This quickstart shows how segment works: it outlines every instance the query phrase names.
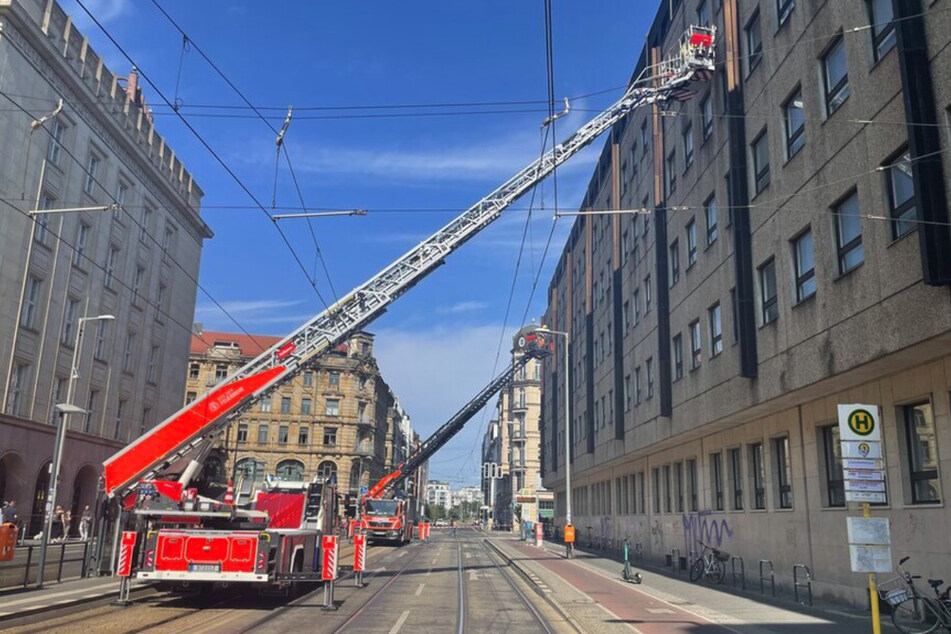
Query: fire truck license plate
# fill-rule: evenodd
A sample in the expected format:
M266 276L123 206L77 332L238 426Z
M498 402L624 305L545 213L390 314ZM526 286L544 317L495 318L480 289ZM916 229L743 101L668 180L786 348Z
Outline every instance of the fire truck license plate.
M216 563L190 563L188 566L188 570L191 572L220 572L220 564Z

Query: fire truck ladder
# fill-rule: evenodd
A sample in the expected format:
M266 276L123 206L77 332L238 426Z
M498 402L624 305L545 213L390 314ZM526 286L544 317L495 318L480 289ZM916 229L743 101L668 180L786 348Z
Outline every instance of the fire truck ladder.
M545 358L550 354L550 347L541 341L534 346L533 335L528 335L529 345L522 348L523 354L514 360L512 364L489 383L471 400L462 407L458 412L422 443L412 455L394 471L384 477L367 492L366 498L381 498L386 490L395 488L442 447L462 429L468 421L480 411L494 395L509 385L516 372L523 367L531 360Z
M709 80L714 68L714 28L691 27L674 57L659 67L646 69L630 86L620 99L565 140L373 277L243 367L194 402L151 429L104 463L105 492L110 496L130 493L140 479L153 479L220 432L239 414L276 388L293 378L319 356L360 330L385 311L387 307L443 262L445 258L498 218L503 210L634 109L642 106L687 98L692 82ZM199 460L193 460L180 478L185 483L199 466Z

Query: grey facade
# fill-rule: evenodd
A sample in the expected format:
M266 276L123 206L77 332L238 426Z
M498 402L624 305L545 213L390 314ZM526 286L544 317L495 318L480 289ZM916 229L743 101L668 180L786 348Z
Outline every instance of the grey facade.
M0 498L17 500L23 516L42 509L46 489L42 481L52 454L53 406L66 400L80 317L113 314L114 321L87 321L79 353L73 403L89 413L68 416L69 433L58 503L75 506L91 502L103 459L181 406L202 243L212 234L198 215L202 192L154 126L134 72L127 77L113 75L56 2L44 0L2 0L0 6L0 88L5 105L0 112L0 145L7 155L0 165L0 382L4 417L0 425ZM29 211L36 209L85 208L77 211L31 217Z
M636 72L670 52L688 25L710 21L718 27L717 74L690 102L660 110L641 109L611 131L581 210L640 209L647 213L579 217L551 282L545 324L570 333L571 438L564 438L564 349L544 367L542 411L544 484L556 492L556 524L565 522L564 442L572 443L573 523L615 540L631 535L650 559L662 560L675 549L684 557L712 536L748 563L771 558L780 584L789 585L795 562L812 566L817 594L861 604L865 576L850 572L845 517L859 512L844 505L834 432L835 404L861 402L880 405L884 423L889 503L873 512L891 517L895 558L909 553L922 575L940 576L948 546L938 527L948 524L942 484L951 478L951 418L948 411L951 386L951 247L947 207L951 53L947 49L951 16L940 2L686 0L661 3Z

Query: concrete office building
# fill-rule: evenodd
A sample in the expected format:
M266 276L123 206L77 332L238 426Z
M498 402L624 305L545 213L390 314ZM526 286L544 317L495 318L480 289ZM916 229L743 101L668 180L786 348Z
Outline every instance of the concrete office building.
M306 481L335 474L343 493L356 493L360 486L374 483L391 470L392 457L405 454L408 417L381 376L373 354L374 335L361 332L323 356L312 366L248 410L228 430L225 441L205 463L206 475L226 479L234 474L259 482L269 475L283 480ZM279 341L278 337L205 331L196 323L189 357L186 402L190 402Z
M202 244L212 234L198 214L203 193L156 129L134 72L122 77L109 70L63 10L53 0L7 0L0 3L0 89L8 98L0 113L0 145L6 152L0 167L0 380L3 414L0 418L0 498L16 500L30 532L37 532L47 493L57 414L53 406L66 401L80 318L112 314L114 321L87 321L77 359L78 376L71 402L87 413L68 415L68 433L57 503L76 510L93 502L103 459L181 406L184 390L182 369L186 364ZM85 209L32 217L31 210Z
M846 505L836 419L837 403L868 403L882 408L888 501L872 514L890 518L894 559L911 554L915 572L936 578L946 574L948 509L944 501L951 492L951 346L951 239L948 226L948 109L951 104L951 14L939 3L915 0L834 2L723 0L662 1L634 75L672 51L689 23L718 26L717 73L689 102L637 110L610 132L581 209L644 209L645 214L599 215L578 218L550 284L545 324L571 333L569 377L563 376L564 349L544 367L543 464L545 485L556 492L556 523L565 523L565 441L571 442L573 523L608 541L632 536L650 560L689 556L701 538L745 558L748 574L762 558L774 562L779 586L789 587L794 563L811 567L817 596L865 605L865 576L851 572L845 518L860 514L856 504ZM569 438L564 438L566 377L571 396Z
M439 506L446 510L451 509L451 500L452 494L451 485L447 482L435 480L431 480L426 483L425 489L427 505Z

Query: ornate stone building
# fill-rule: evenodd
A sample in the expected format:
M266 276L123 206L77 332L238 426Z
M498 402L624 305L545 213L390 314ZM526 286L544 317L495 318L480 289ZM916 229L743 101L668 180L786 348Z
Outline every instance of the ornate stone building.
M320 358L315 365L259 402L230 427L223 443L206 462L206 471L219 471L227 477L234 475L261 481L268 475L287 480L311 480L315 475L326 476L336 474L343 491L357 492L360 484L367 485L378 480L405 456L407 433L412 434L407 415L382 377L373 354L374 336L367 333L357 333L346 343ZM186 403L193 400L278 341L277 337L204 331L196 324L188 365Z

